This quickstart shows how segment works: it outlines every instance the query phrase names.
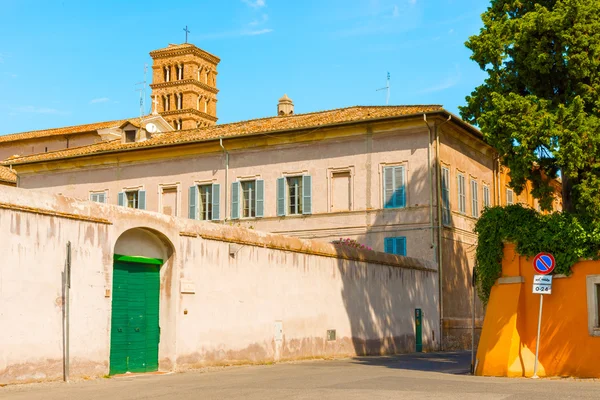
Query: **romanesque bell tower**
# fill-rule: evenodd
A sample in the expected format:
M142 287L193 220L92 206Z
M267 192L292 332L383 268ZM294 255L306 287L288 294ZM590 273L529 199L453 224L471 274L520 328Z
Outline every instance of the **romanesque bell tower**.
M216 86L217 66L220 61L219 58L189 43L177 45L170 44L168 47L150 52L153 62L153 82L150 86L152 91L153 110L157 110L175 129L189 129L207 126L215 124L217 120L216 111L216 96L218 92Z

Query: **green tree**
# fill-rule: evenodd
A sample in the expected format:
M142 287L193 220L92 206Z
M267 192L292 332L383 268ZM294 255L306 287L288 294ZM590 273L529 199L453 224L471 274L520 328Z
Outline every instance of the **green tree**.
M484 83L473 91L460 111L464 119L479 126L489 144L498 150L502 163L510 169L511 185L517 193L522 192L528 179L533 183L533 195L540 200L541 208L550 209L553 195L549 182L560 174L563 181L563 209L600 221L600 0L492 0L490 6L482 16L484 25L479 34L469 38L466 45L472 52L472 58L488 75Z

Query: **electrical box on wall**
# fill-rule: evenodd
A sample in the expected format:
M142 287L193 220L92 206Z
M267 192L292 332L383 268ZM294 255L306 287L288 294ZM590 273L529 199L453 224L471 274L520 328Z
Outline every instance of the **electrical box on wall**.
M335 341L336 339L336 330L327 330L327 341Z

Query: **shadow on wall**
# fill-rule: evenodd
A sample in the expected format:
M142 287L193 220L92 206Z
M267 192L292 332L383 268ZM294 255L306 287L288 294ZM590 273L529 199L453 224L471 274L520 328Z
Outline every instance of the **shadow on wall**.
M432 313L437 314L437 273L383 265L372 265L361 267L351 267L348 262L340 257L338 268L343 283L342 296L350 322L352 344L356 355L383 355L412 352L416 351L416 341L415 308L420 308L424 316L422 326L423 351L432 351L436 349L434 338L438 329L437 318L432 318ZM373 214L378 216L367 228L366 234L355 238L359 243L373 246L375 251L384 251L372 242L372 235L403 236L396 224L401 223L400 215L405 209L398 213L389 210ZM414 205L410 198L428 198L428 186L419 183L428 181L427 170L423 168L410 174L415 186L406 185L411 190L405 194L407 207ZM370 193L373 209L378 209L381 199L376 193ZM343 254L353 249L343 245L336 245L338 253ZM429 237L430 230L422 230L423 236Z

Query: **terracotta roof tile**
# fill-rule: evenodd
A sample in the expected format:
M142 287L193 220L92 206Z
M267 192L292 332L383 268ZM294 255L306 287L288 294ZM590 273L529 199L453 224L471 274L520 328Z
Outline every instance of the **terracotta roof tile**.
M414 105L412 106L360 106L288 116L278 116L231 123L196 129L158 134L148 140L134 143L123 143L119 140L99 143L81 147L68 149L28 156L12 158L3 162L4 165L13 165L75 157L110 152L124 151L139 148L180 144L203 141L221 138L227 138L289 130L317 128L326 125L369 120L418 114L427 112L444 111L440 105Z
M54 136L66 135L89 132L93 132L99 129L111 128L119 126L128 120L120 120L101 122L89 124L65 127L41 130L17 133L0 136L0 143L23 140Z
M8 168L3 166L0 166L0 181L8 182L12 183L16 183L16 173Z

